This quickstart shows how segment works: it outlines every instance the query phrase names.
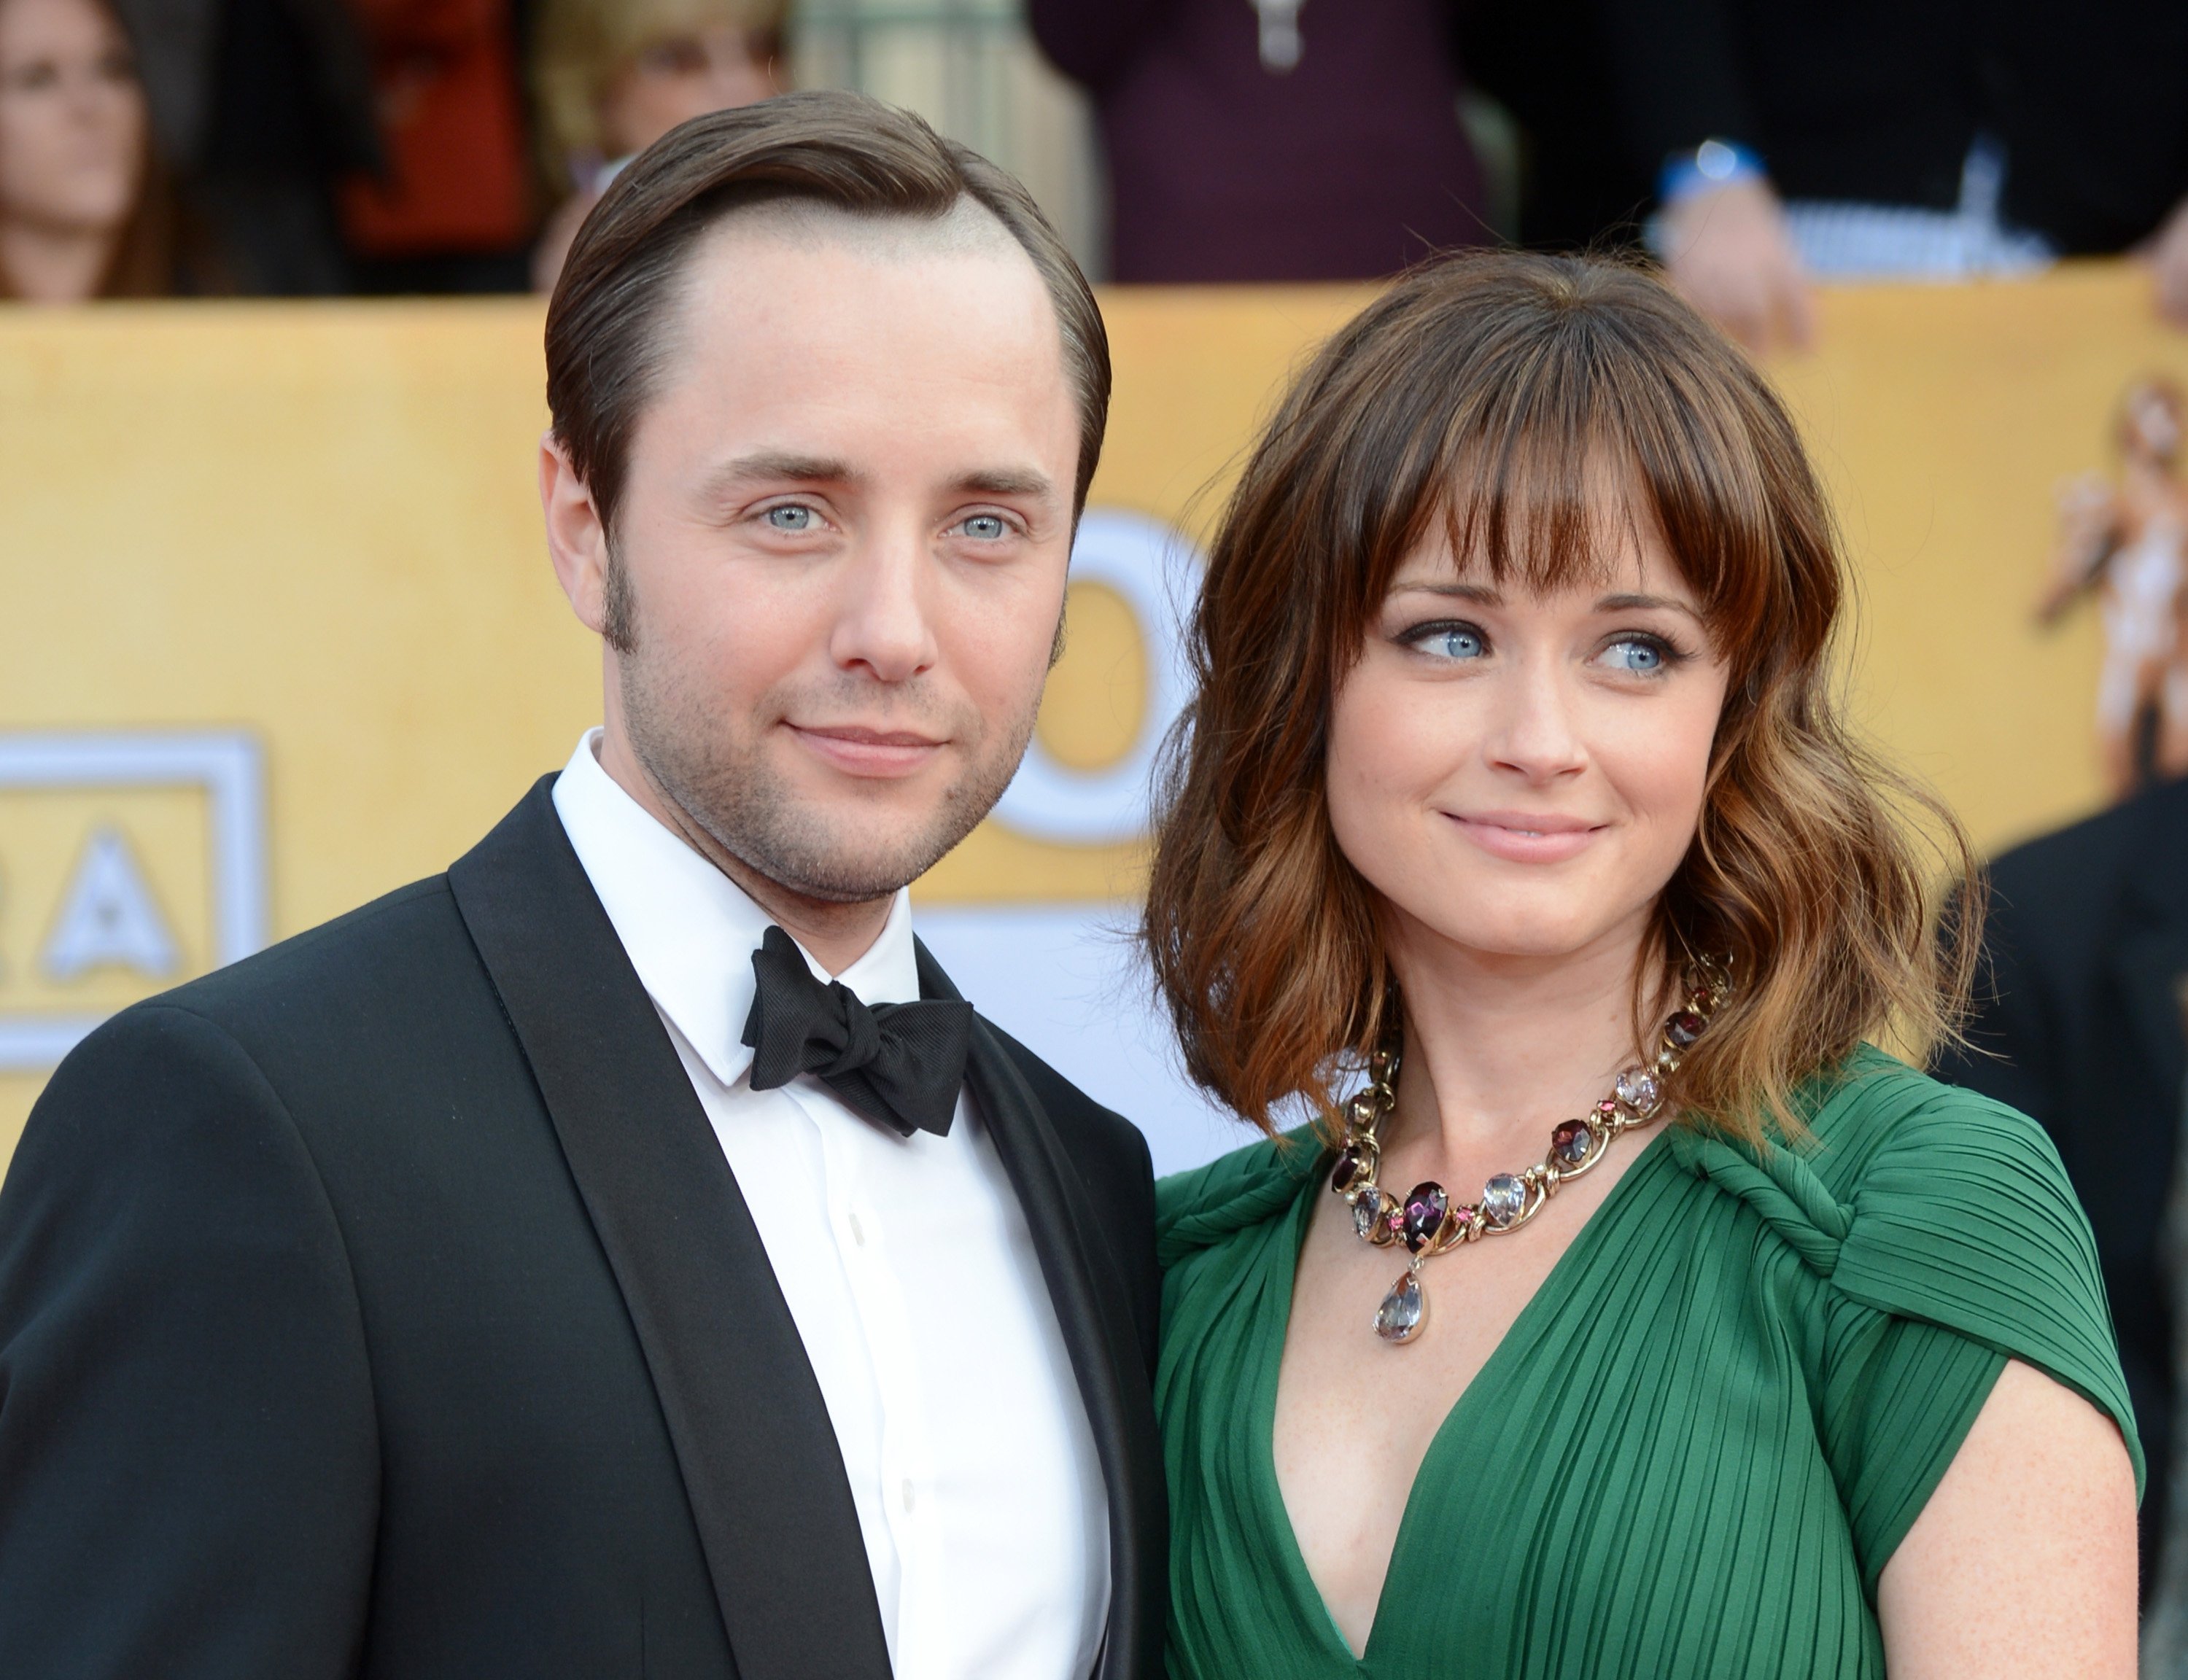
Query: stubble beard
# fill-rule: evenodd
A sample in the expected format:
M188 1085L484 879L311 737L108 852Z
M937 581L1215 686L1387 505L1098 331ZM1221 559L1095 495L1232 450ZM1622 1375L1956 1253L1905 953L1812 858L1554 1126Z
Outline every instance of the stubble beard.
M730 857L775 886L810 901L856 905L888 898L923 874L961 842L993 808L1015 774L1032 736L1039 696L1019 715L1000 719L969 716L949 734L967 748L967 767L922 819L907 820L904 832L876 832L886 817L846 819L801 793L769 763L761 743L771 724L739 732L694 689L671 682L635 646L618 662L625 730L635 758L667 798ZM785 716L787 693L774 690L761 697L752 715L756 721ZM899 696L916 712L919 696L907 690ZM849 689L871 687L846 677Z

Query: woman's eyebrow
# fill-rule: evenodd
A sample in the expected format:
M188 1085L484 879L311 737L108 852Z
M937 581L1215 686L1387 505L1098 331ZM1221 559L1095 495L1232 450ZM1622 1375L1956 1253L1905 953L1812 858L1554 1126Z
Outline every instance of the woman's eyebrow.
M1676 599L1641 593L1618 593L1600 597L1594 605L1597 612L1610 612L1658 609L1680 612L1699 623L1702 622L1702 615L1689 604Z
M1448 580L1421 580L1400 581L1394 586L1393 592L1422 592L1469 600L1486 606L1502 606L1504 600L1500 591L1489 585Z

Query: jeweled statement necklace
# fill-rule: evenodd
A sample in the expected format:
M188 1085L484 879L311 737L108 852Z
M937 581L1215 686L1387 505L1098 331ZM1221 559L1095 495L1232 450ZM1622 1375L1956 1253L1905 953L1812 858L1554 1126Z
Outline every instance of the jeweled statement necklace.
M1668 1082L1686 1050L1700 1037L1730 988L1722 964L1697 965L1683 1006L1666 1018L1658 1051L1650 1067L1631 1066L1616 1077L1612 1092L1583 1116L1555 1126L1543 1161L1517 1174L1500 1173L1489 1178L1477 1204L1457 1204L1444 1187L1432 1181L1416 1185L1401 1203L1379 1185L1379 1129L1394 1108L1401 1055L1394 1046L1371 1058L1369 1084L1346 1103L1345 1136L1331 1177L1331 1190L1349 1203L1360 1238L1379 1248L1402 1243L1412 1258L1374 1314L1373 1329L1384 1340L1400 1345L1416 1339L1425 1322L1427 1303L1420 1274L1428 1260L1488 1236L1508 1233L1526 1224L1564 1184L1593 1169L1618 1137L1659 1116Z

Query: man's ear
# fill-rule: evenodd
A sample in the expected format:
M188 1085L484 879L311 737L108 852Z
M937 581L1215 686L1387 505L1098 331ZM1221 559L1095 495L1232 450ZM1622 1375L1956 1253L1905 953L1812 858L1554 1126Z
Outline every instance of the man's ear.
M609 564L607 534L590 493L561 442L550 431L541 439L539 467L540 499L549 550L557 578L579 620L596 634L606 633Z

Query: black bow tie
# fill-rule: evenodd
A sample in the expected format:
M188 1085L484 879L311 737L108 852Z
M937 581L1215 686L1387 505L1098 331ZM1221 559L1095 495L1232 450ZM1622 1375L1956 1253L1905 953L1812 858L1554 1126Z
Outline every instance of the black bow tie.
M742 1038L755 1051L749 1080L754 1091L780 1087L803 1072L816 1075L854 1111L908 1137L919 1129L946 1136L953 1117L969 1047L973 1012L971 1004L955 1000L867 1006L840 982L817 980L792 939L779 927L770 925L753 958L758 989Z

